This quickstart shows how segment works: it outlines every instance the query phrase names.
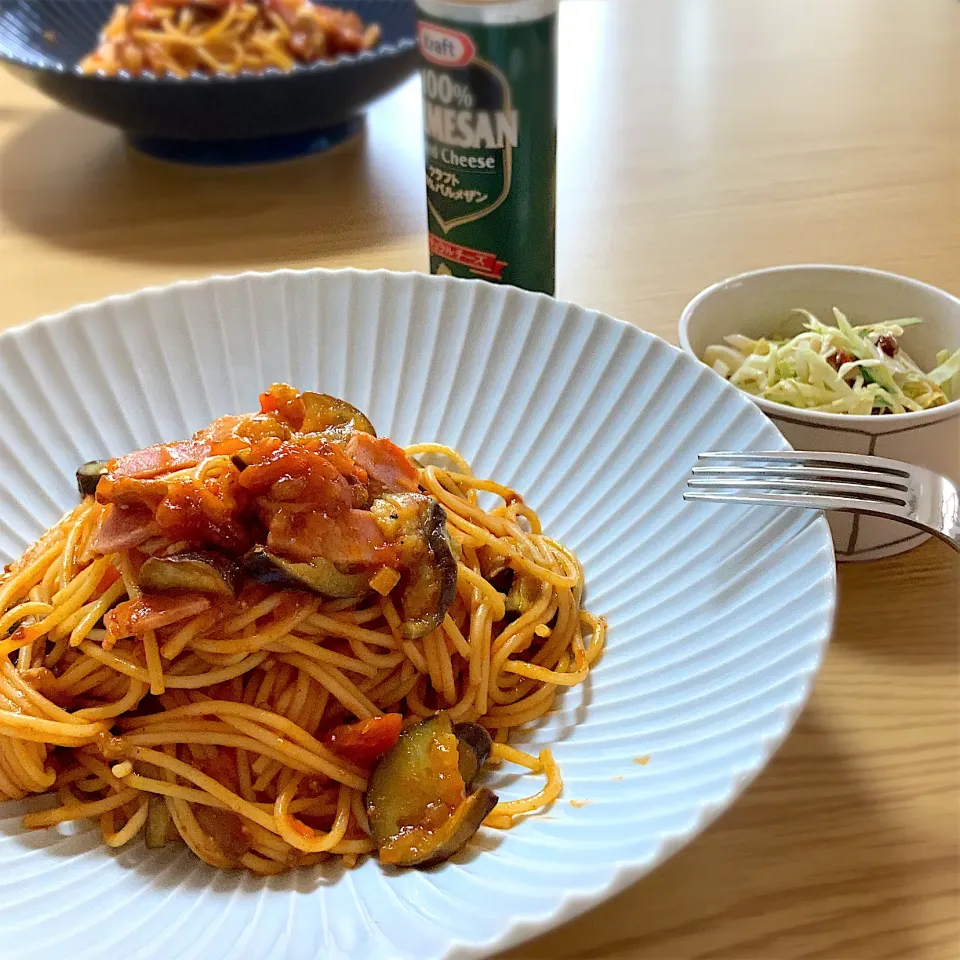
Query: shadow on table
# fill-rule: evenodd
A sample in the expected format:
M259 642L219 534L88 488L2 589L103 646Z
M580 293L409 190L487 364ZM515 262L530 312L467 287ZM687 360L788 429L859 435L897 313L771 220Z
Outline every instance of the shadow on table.
M703 835L646 878L572 924L502 955L500 960L579 960L623 958L633 960L784 960L803 957L841 957L845 960L876 960L878 931L883 931L883 956L909 957L917 954L910 927L916 907L908 898L916 865L897 859L904 844L895 823L886 822L858 781L855 772L811 705L778 755L734 807Z
M28 108L5 105L0 107L0 122L11 120L15 120L26 115L30 112Z
M949 676L955 676L960 663L960 646L957 642L956 625L960 625L960 557L944 543L933 539L910 551L908 563L902 555L865 563L847 563L838 565L840 601L834 642L865 657L888 660L908 666L939 665ZM866 621L862 606L842 602L846 594L853 596L870 596L872 604ZM955 625L953 631L929 627L930 623ZM881 582L885 590L870 589Z
M367 130L326 153L275 164L240 167L180 166L146 157L129 148L120 133L61 109L46 111L7 142L0 156L0 214L20 230L58 247L135 262L200 264L273 263L347 255L359 248L393 241L422 230L424 213L420 198L397 181L381 139L372 151Z

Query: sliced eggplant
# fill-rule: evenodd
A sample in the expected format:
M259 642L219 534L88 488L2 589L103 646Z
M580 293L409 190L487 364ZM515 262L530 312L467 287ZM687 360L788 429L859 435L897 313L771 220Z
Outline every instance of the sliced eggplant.
M238 565L224 556L212 551L191 551L164 557L150 557L143 563L138 576L138 585L147 592L161 592L179 590L186 590L232 598L242 584L242 571Z
M359 410L344 400L324 394L305 392L299 396L307 409L301 430L305 433L317 433L346 428L345 432L355 431L367 433L376 436L376 432L370 420Z
M437 500L418 494L402 494L388 499L400 502L401 508L414 503L418 512L418 534L422 539L425 548L422 556L411 565L401 597L402 631L405 638L414 639L425 636L440 625L456 596L457 582L457 562L447 530L445 512Z
M170 818L165 799L161 794L150 794L148 801L148 811L145 829L145 843L148 849L160 849L166 845L168 828Z
M480 570L483 576L500 592L504 594L508 593L512 585L514 577L514 572L507 564L505 557L495 553L488 547L484 546L477 550L477 555L480 565Z
M378 845L381 862L392 865L426 867L443 862L461 849L475 833L497 802L497 797L487 787L470 794L466 792L481 766L480 756L484 754L483 739L476 724L463 724L454 728L447 714L442 713L407 728L394 746L379 762L372 772L366 796L367 811L373 838Z
M259 582L308 591L325 597L339 599L363 596L369 588L371 573L344 574L332 562L320 557L308 562L293 562L271 553L264 546L255 546L243 558L243 566L247 573Z
M523 615L538 601L541 591L541 582L534 577L515 572L505 600L505 608L508 613Z
M79 492L82 497L91 496L95 494L100 478L108 472L108 461L102 460L94 460L83 464L76 470L76 479Z
M469 790L475 779L489 758L492 748L492 739L488 731L477 723L462 723L457 725L452 729L458 740L459 756L459 770L465 786Z
M435 866L447 860L461 850L477 832L485 819L497 805L498 797L488 788L483 787L471 794L459 805L442 825L430 834L426 842L416 848L415 859L402 862L395 861L398 865L425 868Z

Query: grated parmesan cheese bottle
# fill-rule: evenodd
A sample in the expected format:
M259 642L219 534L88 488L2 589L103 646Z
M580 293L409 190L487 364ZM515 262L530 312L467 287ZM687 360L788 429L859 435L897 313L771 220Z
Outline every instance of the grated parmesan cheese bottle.
M421 54L430 264L431 273L480 278L551 294L555 291L556 102L557 0L419 0L418 43Z

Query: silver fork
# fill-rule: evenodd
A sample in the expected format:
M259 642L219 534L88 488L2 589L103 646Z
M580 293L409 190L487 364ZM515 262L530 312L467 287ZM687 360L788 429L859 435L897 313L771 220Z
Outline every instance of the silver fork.
M934 534L960 552L960 492L949 480L929 470L895 460L878 457L813 451L738 453L712 452L701 454L683 495L686 500L785 506L860 513L890 518Z

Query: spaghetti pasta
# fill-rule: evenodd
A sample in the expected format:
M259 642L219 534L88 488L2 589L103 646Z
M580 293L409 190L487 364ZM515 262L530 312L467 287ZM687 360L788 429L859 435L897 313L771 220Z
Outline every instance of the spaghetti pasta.
M379 25L364 25L356 14L304 0L135 0L128 4L118 4L103 29L97 48L80 62L81 73L114 75L123 72L136 77L144 73L183 78L193 73L231 75L243 72L260 73L271 68L287 72L298 66L370 49L380 41Z
M490 761L517 763L546 782L532 797L493 805L485 823L500 828L555 801L563 783L549 749L533 757L506 743L514 730L549 713L560 689L582 682L603 651L605 622L582 608L583 575L574 554L542 533L537 515L508 487L474 477L459 454L433 443L402 450L368 432L362 413L345 423L342 402L276 385L261 397L260 414L223 418L188 441L152 447L111 461L91 493L0 576L0 801L57 790L60 805L25 817L26 827L43 827L81 818L98 820L107 846L120 846L143 834L151 847L180 840L211 865L270 874L335 855L349 863L379 848L368 816L371 770L418 721L437 716L487 729L494 740Z

